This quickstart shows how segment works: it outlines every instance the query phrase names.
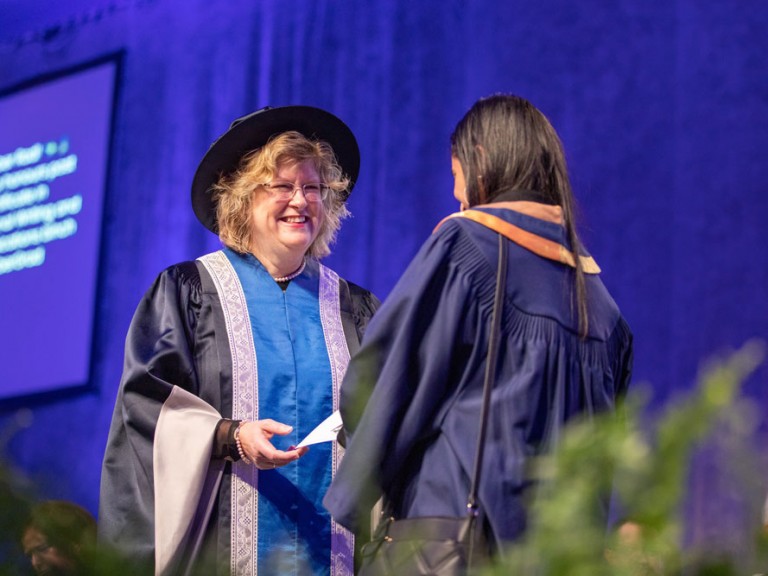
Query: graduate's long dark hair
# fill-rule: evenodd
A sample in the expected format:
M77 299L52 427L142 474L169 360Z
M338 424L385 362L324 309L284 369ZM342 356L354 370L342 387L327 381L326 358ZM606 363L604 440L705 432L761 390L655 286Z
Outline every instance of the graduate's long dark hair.
M575 204L568 175L566 162L561 141L548 119L528 101L515 95L497 94L477 101L459 122L451 136L451 153L460 163L466 182L468 203L470 207L491 202L501 193L511 190L531 190L543 193L552 203L562 207L567 236L574 255L582 252L575 224ZM580 336L586 337L589 328L584 273L580 258L575 257L575 301Z

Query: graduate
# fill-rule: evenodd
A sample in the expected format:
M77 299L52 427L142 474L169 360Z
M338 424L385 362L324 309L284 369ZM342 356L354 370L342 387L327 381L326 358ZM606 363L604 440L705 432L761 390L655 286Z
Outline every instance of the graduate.
M494 550L521 537L526 527L526 503L535 480L530 474L531 459L551 449L568 420L614 409L628 388L632 362L632 332L600 279L598 266L579 241L574 220L574 203L561 142L547 118L528 101L513 95L496 95L477 101L455 128L451 138L454 195L462 210L441 223L419 251L370 324L359 353L353 358L342 386L341 408L348 450L324 502L336 521L353 530L364 530L375 502L383 495L385 516L400 519L431 516L464 517L477 448L482 395L496 280L500 233L507 244L506 288L479 494L481 524Z

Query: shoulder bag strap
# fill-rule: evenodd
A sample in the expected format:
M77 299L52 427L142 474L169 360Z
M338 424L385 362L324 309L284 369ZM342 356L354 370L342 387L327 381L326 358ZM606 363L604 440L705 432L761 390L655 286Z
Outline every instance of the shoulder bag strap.
M499 249L495 297L491 321L488 356L487 355L480 423L480 428L471 488L468 497L467 508L469 516L476 516L478 507L477 496L481 474L482 463L484 452L492 389L497 359L499 332L505 294L507 262L507 243L505 237L499 233Z

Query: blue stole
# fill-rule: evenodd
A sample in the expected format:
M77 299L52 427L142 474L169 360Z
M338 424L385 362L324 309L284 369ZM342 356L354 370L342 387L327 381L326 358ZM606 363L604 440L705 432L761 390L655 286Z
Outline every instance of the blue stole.
M257 259L251 255L242 255L226 249L200 258L211 273L222 301L233 358L233 418L252 420L269 418L294 427L289 435L272 437L273 444L281 450L295 445L337 408L339 386L348 362L349 354L340 321L338 275L311 259L302 273L283 291ZM241 461L233 465L232 502L232 574L312 574L351 575L352 555L352 536L332 520L321 502L341 457L341 449L335 442L312 445L309 452L296 462L275 470L260 470Z

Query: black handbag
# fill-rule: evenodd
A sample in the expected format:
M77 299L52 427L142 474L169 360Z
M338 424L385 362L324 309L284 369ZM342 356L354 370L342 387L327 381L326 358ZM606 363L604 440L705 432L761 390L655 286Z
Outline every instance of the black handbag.
M477 499L497 353L499 328L504 299L507 261L506 252L507 245L504 237L499 234L499 256L495 297L490 330L489 347L486 365L479 434L471 486L467 501L467 515L463 517L419 517L404 519L385 518L379 523L371 540L361 548L361 562L358 576L463 576L488 562L490 548L479 517L479 508Z

